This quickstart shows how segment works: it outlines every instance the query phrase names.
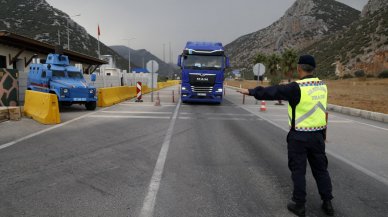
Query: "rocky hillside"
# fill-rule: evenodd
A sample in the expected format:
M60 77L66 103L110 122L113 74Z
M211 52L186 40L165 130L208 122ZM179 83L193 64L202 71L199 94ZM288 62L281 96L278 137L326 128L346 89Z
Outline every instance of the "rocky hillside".
M144 49L139 50L135 50L131 49L131 62L141 67L145 67L146 63L150 60L154 60L158 62L159 64L159 74L164 76L168 76L170 77L174 74L179 72L178 68L169 64L166 63L151 53ZM124 46L116 45L118 46L110 46L111 50L112 49L123 57L127 60L128 60L128 47Z
M381 10L379 9L387 8L388 6L388 0L370 0L364 8L362 12L362 15L365 16L373 14L375 12Z
M67 48L67 23L69 24L70 34L70 49L82 53L92 56L98 57L98 42L96 38L88 34L86 30L75 22L65 13L51 6L44 0L0 0L0 29L5 30L26 36L34 39L52 44L56 44L60 43L65 48ZM106 45L101 44L101 54L108 54L114 56L116 64L119 68L128 68L128 61L126 60Z
M345 27L349 25L360 17L360 12L346 5L333 0L297 0L286 12L280 19L268 27L258 31L241 37L226 46L227 53L230 55L233 67L240 68L248 67L252 64L252 60L257 52L264 52L268 53L276 51L280 51L285 48L290 47L299 50L309 46L327 36L335 33L341 30Z
M320 76L331 77L337 76L342 77L347 74L353 75L356 71L363 70L366 74L375 76L379 73L388 68L388 1L375 0L371 0L362 12L366 15L345 29L332 36L328 37L317 43L303 50L302 53L311 53L317 58L318 66L318 72ZM376 8L375 5L380 5L380 9Z

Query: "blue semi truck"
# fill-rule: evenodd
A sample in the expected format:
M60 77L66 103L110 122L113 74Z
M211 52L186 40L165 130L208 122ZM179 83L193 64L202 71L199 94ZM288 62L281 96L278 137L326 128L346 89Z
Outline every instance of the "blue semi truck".
M27 84L27 89L42 92L51 93L57 95L58 101L61 106L70 106L73 104L84 104L87 110L95 110L96 106L97 98L96 88L88 84L84 78L81 70L69 64L69 57L61 54L49 54L44 64L39 63L31 64L29 70ZM95 75L92 75L92 81L95 81Z
M223 86L225 69L229 67L229 58L225 56L224 48L222 43L202 42L187 42L182 54L178 58L178 66L182 68L181 97L183 103L190 102L216 103L218 104L222 102L224 88Z

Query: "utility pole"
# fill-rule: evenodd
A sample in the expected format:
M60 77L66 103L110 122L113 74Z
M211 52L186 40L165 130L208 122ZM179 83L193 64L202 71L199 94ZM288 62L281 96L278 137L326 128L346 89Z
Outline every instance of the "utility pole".
M60 32L59 28L58 31L58 45L61 45Z
M165 53L165 49L166 45L167 44L163 43L163 61L166 62Z
M129 70L128 73L131 73L131 58L130 45L130 41L135 39L137 38L132 37L134 38L130 38L124 39L122 40L127 40L128 42L128 65L129 63L128 70Z
M81 16L81 14L76 14L78 15L70 16L67 20L67 49L70 50L70 36L69 25L69 21L71 18Z
M172 61L172 55L171 42L169 42L169 62L171 65Z

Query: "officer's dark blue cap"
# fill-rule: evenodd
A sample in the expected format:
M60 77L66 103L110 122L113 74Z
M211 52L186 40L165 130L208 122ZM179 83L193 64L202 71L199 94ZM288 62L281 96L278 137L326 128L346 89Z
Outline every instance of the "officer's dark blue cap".
M310 55L304 55L300 56L298 63L298 64L309 65L315 68L316 68L316 63L314 57Z

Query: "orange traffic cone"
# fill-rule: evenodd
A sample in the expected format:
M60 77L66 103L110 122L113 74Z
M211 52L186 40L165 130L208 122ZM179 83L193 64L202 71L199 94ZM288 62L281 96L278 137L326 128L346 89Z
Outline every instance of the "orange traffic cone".
M266 106L266 102L264 100L261 102L260 111L265 112L267 110Z

